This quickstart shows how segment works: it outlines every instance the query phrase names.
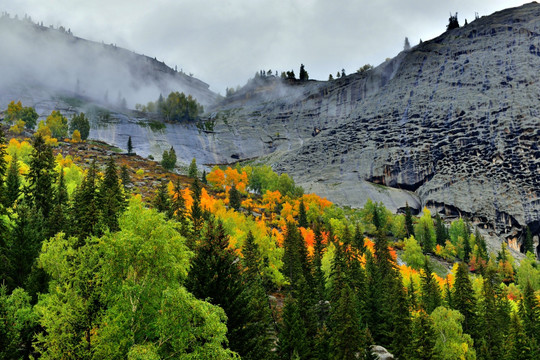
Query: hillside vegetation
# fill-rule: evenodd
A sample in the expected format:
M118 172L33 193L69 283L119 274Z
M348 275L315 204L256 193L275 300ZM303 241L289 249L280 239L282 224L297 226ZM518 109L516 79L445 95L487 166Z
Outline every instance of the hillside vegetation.
M9 141L4 137L5 126L0 133L0 358L85 359L231 359L371 359L370 346L381 345L401 359L535 359L540 353L540 271L532 253L517 266L503 243L499 252L488 254L483 237L463 218L448 224L425 208L421 217L413 217L407 207L404 214L393 214L380 203L368 201L362 209L342 208L315 194L307 194L286 174L276 174L270 167L243 165L214 169L202 177L194 161L187 177L166 171L160 165L101 144L53 137L45 123L36 134L9 132Z

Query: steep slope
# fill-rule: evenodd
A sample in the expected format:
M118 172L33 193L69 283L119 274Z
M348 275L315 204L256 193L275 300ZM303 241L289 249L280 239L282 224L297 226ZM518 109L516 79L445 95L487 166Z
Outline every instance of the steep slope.
M266 135L273 154L269 159L277 170L291 173L299 183L336 201L361 206L366 196L375 193L365 182L372 182L413 191L418 195L422 204L453 214L468 214L500 234L513 235L511 227L529 224L537 234L540 230L540 151L538 147L540 132L540 89L538 69L540 65L540 5L532 3L519 8L505 10L477 20L467 26L447 32L435 39L421 44L367 73L353 75L325 84L307 84L301 88L302 96L297 102L288 97L254 106L245 96L246 105L236 102L241 109L227 121L229 127L242 130L253 125L253 131L237 131L241 138L257 138L261 147L253 153L264 154L270 150L261 148ZM391 202L403 206L405 198L390 194ZM248 157L248 151L239 155Z

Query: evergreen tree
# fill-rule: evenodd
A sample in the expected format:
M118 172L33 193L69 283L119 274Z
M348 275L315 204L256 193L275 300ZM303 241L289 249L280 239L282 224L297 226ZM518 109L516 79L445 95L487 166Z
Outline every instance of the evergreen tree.
M120 174L120 178L123 186L124 191L127 191L127 187L131 184L131 181L128 169L126 165L125 164L121 166Z
M7 165L6 154L7 156L5 136L2 128L0 125L0 214L1 216L3 211L1 206L6 203L5 198L5 190L4 177L6 173L7 169ZM2 230L2 220L0 220L0 230Z
M284 252L283 257L283 273L289 280L293 291L298 290L299 288L299 283L301 278L305 279L309 269L307 255L307 251L302 237L295 224L289 223L288 222L285 237L283 243Z
M253 314L249 314L249 300L244 291L242 280L240 263L234 251L229 248L229 241L221 222L210 221L200 244L197 248L195 256L191 262L191 268L185 287L199 299L206 299L214 305L219 305L226 312L229 344L231 350L236 351L243 357L250 352L251 336L247 326L253 320Z
M185 226L186 214L186 210L185 201L182 192L182 188L178 177L173 188L173 193L171 197L170 205L170 209L171 213L167 216L170 218L175 218L179 222Z
M330 321L332 325L330 333L330 359L350 360L357 359L357 354L361 353L365 346L364 333L361 325L361 321L357 306L357 300L353 291L348 284L345 284L341 290L338 299L331 308Z
M307 81L309 78L308 72L305 69L303 64L301 64L300 68L299 77L300 81Z
M359 224L357 222L355 229L354 237L353 240L353 244L360 253L360 254L364 254L366 250L363 233L362 232Z
M299 227L309 228L307 227L309 226L308 221L305 206L303 201L301 198L299 206L299 208L298 223Z
M82 140L86 140L88 138L90 130L90 126L88 118L86 117L84 113L79 113L81 114L74 115L71 120L69 128L70 133L72 133L76 130L78 130L80 134Z
M197 178L198 169L197 166L196 160L197 159L193 158L188 169L188 177L195 178Z
M71 233L79 238L79 246L83 244L85 239L89 236L97 234L100 215L98 200L98 180L97 169L95 160L93 160L89 168L87 173L79 187L76 190L73 197L74 198L71 211L72 226L71 227Z
M464 253L463 260L465 263L469 263L470 259L470 255L472 250L471 247L470 240L470 236L466 236L463 240L464 243L463 252Z
M208 183L207 180L207 174L205 169L204 168L201 176L201 181L203 184L207 184Z
M132 155L133 153L133 146L131 136L129 136L127 144L128 155Z
M420 311L413 322L412 340L411 342L410 355L406 359L415 360L430 360L434 358L434 350L436 339L436 335L433 329L431 318L424 311Z
M175 151L173 147L171 147L169 151L166 150L163 152L161 164L164 168L168 170L172 170L174 169L176 165L177 157Z
M28 185L28 195L32 203L36 210L42 213L43 217L47 220L53 207L53 185L56 175L55 169L56 163L50 146L46 144L44 138L38 133L34 139L32 152L29 165L30 169L27 175Z
M248 310L252 317L250 322L246 325L247 338L250 342L246 348L248 351L242 358L255 360L262 359L274 359L274 354L272 350L275 334L273 330L273 320L268 299L264 287L260 269L262 261L258 246L253 235L250 230L247 235L243 249L244 261L244 269L245 282L248 300Z
M202 226L203 222L203 211L200 204L201 193L202 189L197 177L195 177L191 187L191 190L193 201L191 208L191 212L190 217L193 223L193 228L195 235L199 232Z
M239 191L237 190L235 185L234 185L230 188L229 193L229 203L230 207L234 209L235 211L239 211L241 204L241 196Z
M414 229L412 215L410 207L409 207L408 203L406 203L405 212L405 227L407 232L407 236L410 237L410 236L414 235Z
M501 359L504 355L503 351L504 337L503 329L505 325L499 322L500 318L499 303L496 294L495 287L497 284L495 280L495 273L489 272L486 276L483 282L483 295L478 303L478 320L479 324L478 328L480 340L475 344L477 350L477 354L479 358L492 359Z
M523 327L523 325L520 319L515 312L511 317L510 326L510 330L505 342L505 360L533 360L537 359L538 353L535 353L534 345L531 340L527 335Z
M426 313L431 314L437 307L441 305L441 299L440 290L438 284L436 280L433 276L433 269L430 261L428 256L424 262L423 272L421 275L422 296L421 300L422 302L422 306L426 312Z
M64 178L64 173L62 165L58 175L57 187L55 193L54 205L51 218L51 233L54 234L66 230L68 223L68 194Z
M171 205L170 200L168 194L167 185L166 181L161 181L159 186L157 190L155 191L155 195L153 201L153 207L158 211L170 215L171 211Z
M521 318L523 322L523 326L527 335L533 342L536 348L540 342L540 304L538 300L535 295L534 291L530 282L529 281L525 284L523 292L519 312Z
M471 282L469 278L467 265L462 262L459 265L455 276L454 291L452 299L454 309L459 311L464 316L463 327L463 331L476 339L476 313L475 315L476 301Z
M21 192L20 190L21 182L19 171L18 156L14 154L7 173L6 180L5 205L5 207L9 207L13 205L18 198Z
M435 217L435 226L436 238L436 242L438 245L445 246L446 241L448 238L448 233L447 229L442 220L439 214L437 213Z
M285 301L282 314L282 322L279 335L278 351L281 359L294 359L295 354L300 359L305 359L309 350L307 342L306 333L303 321L300 315L300 311L296 299L295 301L289 293Z
M113 158L110 156L107 162L103 179L100 184L99 189L99 205L102 224L112 232L118 231L119 229L118 219L125 207L126 202L120 185L120 181L116 164Z
M395 283L393 307L394 307L392 337L391 352L396 358L401 359L407 358L409 348L411 341L411 336L412 324L409 307L409 302L400 277Z
M455 29L460 27L458 19L458 15L456 11L455 15L451 15L450 13L449 22L447 26L447 31Z

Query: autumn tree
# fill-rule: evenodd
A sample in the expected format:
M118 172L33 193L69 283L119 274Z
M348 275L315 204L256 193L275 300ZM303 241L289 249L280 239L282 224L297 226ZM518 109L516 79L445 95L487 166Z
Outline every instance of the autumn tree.
M67 118L60 113L61 112L55 110L47 117L45 123L52 133L52 137L59 138L63 138L67 137L68 129L68 122Z

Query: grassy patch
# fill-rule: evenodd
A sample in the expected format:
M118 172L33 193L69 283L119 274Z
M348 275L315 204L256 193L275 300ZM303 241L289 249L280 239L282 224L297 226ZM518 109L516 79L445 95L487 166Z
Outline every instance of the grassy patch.
M163 122L152 120L151 121L145 122L140 122L139 125L144 127L148 127L154 132L156 132L164 130L166 127L166 126Z

